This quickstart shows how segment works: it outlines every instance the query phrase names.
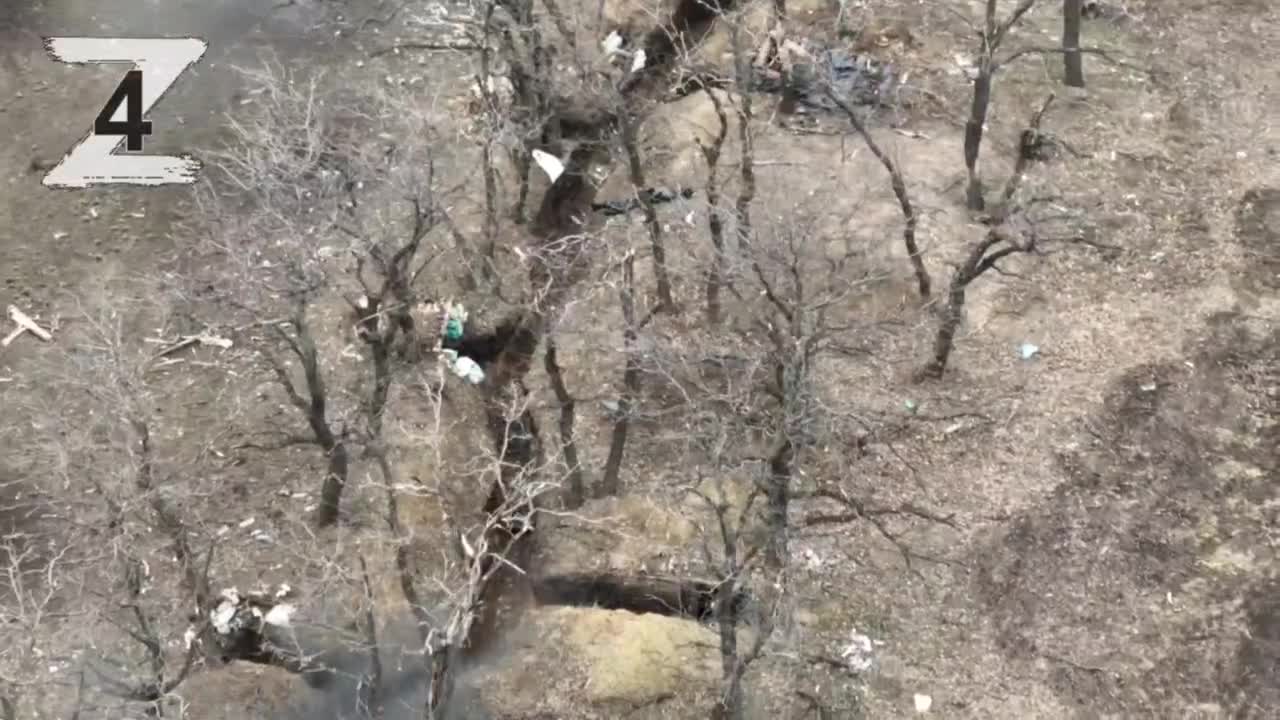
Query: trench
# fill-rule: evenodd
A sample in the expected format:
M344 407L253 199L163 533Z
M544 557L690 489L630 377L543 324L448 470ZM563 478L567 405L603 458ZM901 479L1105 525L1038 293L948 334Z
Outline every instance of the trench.
M565 240L582 231L582 217L593 211L607 216L628 209L596 201L596 187L585 180L587 167L597 160L606 137L619 125L619 117L605 108L582 109L569 103L546 123L546 127L558 126L564 139L580 143L565 163L565 170L543 196L530 234L554 256L534 265L529 274L535 288L549 278L554 291L543 298L544 306L505 319L492 334L463 335L458 354L468 354L485 370L487 381L477 389L488 394L487 425L503 469L486 499L486 513L504 505L507 482L522 472L534 472L542 445L533 416L527 412L513 419L503 413L509 394L525 392L523 382L544 335L550 311L562 302L575 279L567 269L577 263L579 250ZM536 521L528 527L497 528L489 547L509 547L506 560L481 592L481 612L461 650L462 671L471 663L479 663L535 607L558 606L592 607L685 617L695 621L709 621L713 615L715 585L701 580L589 573L547 576L538 565ZM676 47L694 44L711 30L720 13L732 9L735 1L680 0L667 21L646 34L641 43L649 60L644 69L623 80L618 87L631 108L648 99L661 102ZM530 507L529 517L535 518L539 508Z

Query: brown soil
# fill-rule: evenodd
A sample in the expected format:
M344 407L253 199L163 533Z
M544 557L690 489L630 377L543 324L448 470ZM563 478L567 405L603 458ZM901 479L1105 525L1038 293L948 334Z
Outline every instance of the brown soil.
M1078 151L1032 169L1029 193L1053 195L1114 252L1079 247L1010 265L975 285L950 372L938 383L910 382L931 338L934 317L914 307L895 205L880 167L852 136L799 135L761 124L758 140L761 233L802 229L830 244L864 248L868 290L855 309L870 325L857 353L827 360L816 371L831 399L875 424L854 450L834 449L810 462L850 492L886 504L912 502L955 514L958 529L922 523L894 525L914 561L867 523L804 526L802 519L822 509L798 502L793 543L795 618L747 681L762 717L808 717L797 687L825 698L837 717L912 718L914 693L931 695L934 716L947 718L1280 717L1280 155L1280 89L1273 78L1280 17L1270 2L1129 1L1129 17L1088 24L1085 41L1117 50L1150 74L1087 58L1088 94L1062 93L1058 56L1028 57L999 76L983 167L993 184L1003 177L1017 131L1048 91L1062 94L1046 125ZM113 85L111 74L47 64L30 35L0 30L21 42L0 54L0 188L0 308L12 302L57 331L54 346L23 337L0 354L0 500L0 569L24 550L31 570L47 567L49 547L18 535L94 522L94 497L78 494L94 468L106 476L129 460L122 452L67 469L54 449L59 422L90 424L62 352L92 335L73 296L124 309L175 264L190 206L181 190L51 193L30 164L55 157L73 142ZM248 332L229 353L204 348L153 378L154 407L187 516L205 540L251 516L275 541L225 540L215 569L224 585L292 583L315 618L346 627L364 601L355 556L367 555L382 624L404 612L382 526L383 494L361 467L339 530L317 534L306 523L323 462L312 447L266 453L240 447L271 430L301 427L271 379L253 370L254 337ZM579 608L537 608L527 586L479 649L497 659L467 680L511 691L488 704L509 718L664 717L702 717L716 678L714 636L688 619ZM967 87L949 70L973 37L942 4L878 1L851 6L787 3L812 32L835 34L837 14L848 38L901 63L931 95L897 120L921 137L874 130L900 163L920 208L927 264L939 284L982 229L962 209L960 123ZM655 393L633 435L622 479L627 493L551 525L539 540L543 572L702 572L708 515L690 496L683 415ZM396 396L397 452L405 453L403 514L425 562L449 543L440 517L475 511L487 485L444 483L478 474L487 438L479 426L480 402L454 382L443 431L417 412L412 388ZM123 642L99 614L34 616L0 585L0 678L26 676L19 717L69 705L77 684L70 669L88 643ZM580 401L578 434L584 463L598 477L610 426L594 399L613 396L621 365L613 290L585 287L556 330L567 383ZM202 667L183 689L188 718L267 718L315 699L301 682L270 670ZM702 164L693 137L706 137L715 114L692 98L660 111L645 131L653 181L699 183ZM809 653L837 657L853 628L877 640L875 670L858 676L794 660ZM221 131L210 112L231 101L232 81L211 70L223 94L192 91L173 107L202 139ZM319 311L335 375L350 380L361 366L341 353L347 343L337 302ZM300 58L369 79L402 68L393 57L356 71L349 49ZM185 598L151 595L166 638L179 638L186 625ZM127 314L127 336L136 342L164 321L176 333L186 320L150 308ZM1056 4L1045 3L1016 34L1027 42L1056 39ZM235 60L261 45L312 43L305 29L279 39L241 27ZM699 319L695 312L654 322L656 341L679 346ZM683 225L684 208L667 214L670 246L705 247L704 228ZM555 426L554 396L538 370L529 379L544 436ZM71 498L36 524L24 504L36 490ZM146 552L158 575L174 572L167 546L154 537ZM108 568L114 557L105 544L76 562ZM502 316L502 303L466 298L479 314ZM682 302L697 310L697 287L679 286ZM1017 356L1023 341L1044 349L1032 362ZM708 56L726 41L713 33Z

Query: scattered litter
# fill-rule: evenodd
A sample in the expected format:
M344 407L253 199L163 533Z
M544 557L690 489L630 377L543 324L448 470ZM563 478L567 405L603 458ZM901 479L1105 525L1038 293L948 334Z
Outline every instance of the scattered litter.
M979 71L973 59L962 53L956 53L953 57L955 61L956 68L951 70L949 74L963 74L968 80L973 80L977 78Z
M1145 383L1140 386L1140 390L1144 392L1154 392L1157 388L1157 383Z
M281 583L276 591L275 596L278 599L286 597L293 591L290 585L286 583Z
M219 634L226 635L230 633L231 629L231 623L235 616L239 600L238 595L226 595L227 591L224 591L223 600L219 604L211 613L210 621L214 628Z
M459 356L451 362L451 368L456 375L465 379L472 384L478 384L484 381L485 375L484 371L475 361L468 357L464 356Z
M893 131L897 134L914 139L931 139L931 136L928 135L919 131L907 130L899 128L894 128Z
M250 536L254 540L265 543L271 543L273 539L269 532L260 528L253 531Z
M562 162L554 156L539 149L533 149L532 154L535 162L547 175L552 183L555 183L557 179L564 171L564 166Z
M646 201L650 206L673 202L679 199L691 199L694 195L694 190L690 188L682 188L678 190L660 189L649 188L641 191L638 195L621 200L617 200L593 203L592 210L608 216L624 215L634 210L641 209ZM686 222L692 223L693 212L686 217Z
M608 55L616 54L621 48L623 44L623 39L619 32L615 30L610 33L602 43L603 51Z
M239 523L238 527L242 529L247 528L254 524L256 518L250 517L245 520Z
M914 705L917 712L922 713L926 713L931 709L932 703L932 699L930 695L914 694Z
M444 339L448 342L455 343L461 341L464 333L464 325L467 315L464 307L460 305L446 305L448 310L444 333Z
M871 638L858 632L856 628L852 628L850 634L850 644L842 650L841 655L853 672L860 673L870 670L874 665L874 644Z
M193 627L189 627L184 634L184 647L189 650L194 643L197 637L197 630Z
M642 49L636 51L631 65L630 72L635 73L644 68L646 61L646 55L644 50Z
M146 338L147 342L155 344L166 344L155 356L155 359L164 358L196 344L213 346L223 349L229 349L234 345L231 340L217 336L205 334L185 336L176 341L171 341L160 338Z
M812 548L805 547L802 551L806 564L810 570L820 570L823 564L822 560Z
M99 217L99 213L96 207L89 207L89 213L92 219L96 219Z
M1019 349L1020 354L1023 360L1030 360L1040 354L1040 348L1034 344L1028 343L1023 343Z
M901 84L893 66L864 55L860 56L839 48L830 48L803 53L812 61L796 62L792 70L792 83L797 92L797 112L816 110L828 112L840 112L839 108L827 94L827 78L835 95L851 105L885 105ZM779 92L784 90L782 78L768 78L763 84L762 90Z
M62 231L55 231L53 234L53 240L58 241L68 237L69 233Z
M288 627L292 616L296 609L291 604L279 604L271 608L264 617L263 621L268 624L280 627Z
M918 406L916 402L909 399L904 402L905 407L909 412L914 413L918 410Z
M31 317L13 305L9 305L7 309L9 317L17 326L11 333L0 340L0 347L8 347L18 336L28 332L34 335L43 341L48 342L52 340L52 333L38 325Z

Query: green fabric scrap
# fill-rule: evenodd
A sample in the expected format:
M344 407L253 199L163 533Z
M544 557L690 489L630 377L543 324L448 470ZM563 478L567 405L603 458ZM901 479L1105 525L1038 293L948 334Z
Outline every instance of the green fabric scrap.
M452 342L460 341L463 335L463 324L460 319L451 316L447 322L445 330L445 337L447 341Z

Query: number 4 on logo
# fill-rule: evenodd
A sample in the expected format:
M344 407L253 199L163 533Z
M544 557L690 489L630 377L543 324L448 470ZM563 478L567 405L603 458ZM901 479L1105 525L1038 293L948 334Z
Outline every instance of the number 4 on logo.
M143 136L152 134L152 122L143 119L143 71L134 69L128 72L95 120L93 130L94 134L100 136L122 136L126 138L126 149L130 152L141 152ZM118 121L113 119L127 99L126 120Z
M80 188L108 184L156 185L194 183L201 164L191 156L167 156L132 154L114 154L114 150L123 143L128 153L139 153L142 149L142 138L152 133L152 123L143 118L184 71L201 58L207 49L207 43L196 38L119 38L59 37L45 39L46 49L55 61L76 64L128 64L133 65L94 121L91 133L71 149L42 181L47 187ZM122 105L125 111L124 121L115 119Z

